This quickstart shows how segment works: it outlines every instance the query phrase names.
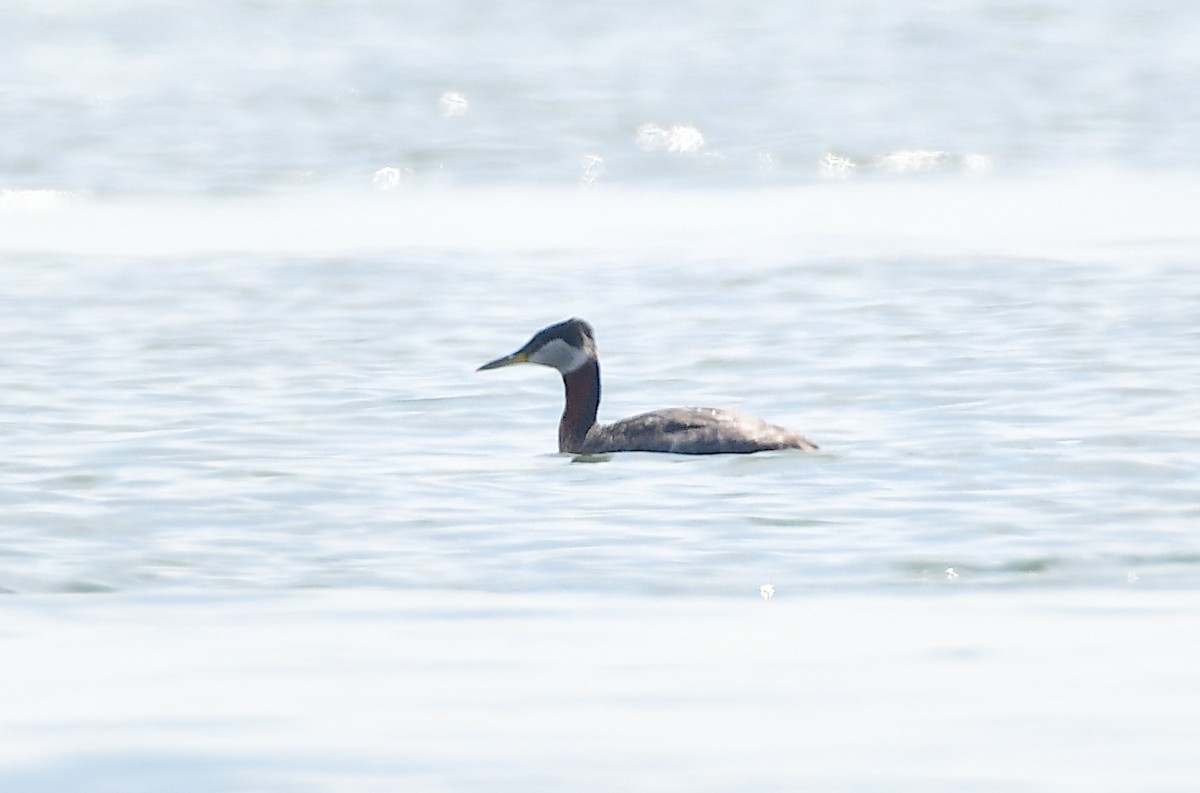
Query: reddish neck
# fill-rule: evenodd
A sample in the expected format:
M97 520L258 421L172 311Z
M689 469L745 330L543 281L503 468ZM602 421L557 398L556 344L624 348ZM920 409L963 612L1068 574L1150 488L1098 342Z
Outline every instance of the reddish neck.
M571 372L563 374L565 390L565 409L559 425L559 452L581 453L588 432L595 425L600 397L600 379L598 362L593 359Z

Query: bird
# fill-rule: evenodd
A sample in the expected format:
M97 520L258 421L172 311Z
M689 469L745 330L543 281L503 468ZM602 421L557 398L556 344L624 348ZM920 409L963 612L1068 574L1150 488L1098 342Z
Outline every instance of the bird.
M740 454L786 449L816 450L818 446L802 434L736 411L702 407L671 408L646 412L609 424L597 423L601 391L599 360L592 326L581 318L571 318L540 330L516 352L483 364L476 371L492 370L521 363L533 363L552 367L562 375L565 391L565 408L559 424L558 452L576 455L595 455L634 451L700 455L733 453Z

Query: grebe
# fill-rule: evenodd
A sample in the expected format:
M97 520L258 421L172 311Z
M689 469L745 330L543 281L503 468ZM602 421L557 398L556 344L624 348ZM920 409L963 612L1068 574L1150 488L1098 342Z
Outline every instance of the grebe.
M554 367L562 375L565 388L565 409L559 425L559 451L575 454L598 454L626 451L663 452L686 454L748 453L789 448L816 450L817 446L801 434L734 411L710 408L672 408L644 413L607 425L596 423L600 398L600 377L597 351L591 326L581 319L574 318L543 328L515 353L484 364L477 371L489 370L526 362Z

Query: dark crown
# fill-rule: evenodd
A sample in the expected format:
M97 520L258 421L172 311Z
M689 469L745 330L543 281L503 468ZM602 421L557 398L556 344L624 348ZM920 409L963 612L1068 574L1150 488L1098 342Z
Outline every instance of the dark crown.
M538 347L543 346L553 340L560 339L572 347L588 350L594 346L593 328L584 320L577 318L572 318L547 327L537 333L531 341L530 345Z

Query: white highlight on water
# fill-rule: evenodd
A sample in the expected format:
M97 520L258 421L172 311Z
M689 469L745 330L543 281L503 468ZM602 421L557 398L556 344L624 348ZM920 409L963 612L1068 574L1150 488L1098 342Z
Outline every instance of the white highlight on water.
M855 162L846 157L830 152L823 156L820 161L819 166L823 176L837 178L844 178L852 173L857 166Z
M772 152L760 152L757 157L757 168L758 172L761 176L768 177L776 175L781 168L781 164L779 156Z
M666 129L654 123L648 123L639 128L636 140L638 147L645 151L657 151L664 150L670 153L695 153L705 146L703 135L696 127L689 125L676 125Z
M441 115L446 118L460 117L468 113L471 105L463 94L452 91L447 91L440 96L438 104Z
M400 185L405 174L404 170L394 166L386 166L376 171L373 176L373 184L377 189L384 190L389 190L394 189Z
M994 161L992 157L982 154L972 153L964 156L962 161L964 170L969 173L984 174L991 173L994 169Z
M30 212L40 212L64 208L70 201L72 197L71 193L64 191L45 189L8 189L0 191L0 211L7 212L25 211Z
M899 174L929 172L945 166L950 160L950 156L947 152L934 150L902 150L885 155L879 159L878 166L882 171Z
M599 179L603 172L604 162L602 158L596 155L590 154L585 156L584 161L584 167L581 179L584 183L589 184L595 183Z

